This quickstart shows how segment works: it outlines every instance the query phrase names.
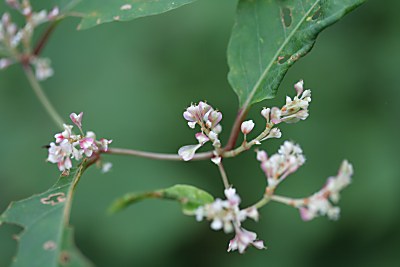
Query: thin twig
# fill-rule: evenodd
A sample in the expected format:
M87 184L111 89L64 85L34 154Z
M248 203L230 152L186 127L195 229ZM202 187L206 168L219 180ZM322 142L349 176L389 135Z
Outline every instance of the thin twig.
M25 72L27 78L33 90L41 103L47 112L60 129L63 129L63 126L64 122L62 118L57 112L54 107L49 100L43 90L40 84L37 80L30 66L28 65L23 65L23 68Z
M182 159L178 154L174 154L158 153L142 151L130 149L118 148L110 148L104 153L108 154L121 155L125 155L136 156L146 158L158 160L183 161L182 160ZM195 154L192 160L203 160L212 158L213 154L212 152L206 152L202 153L199 153Z
M39 40L37 43L33 52L33 55L37 56L40 54L47 42L52 33L61 20L55 20L55 21L51 23Z
M222 179L225 189L228 189L230 187L230 183L229 183L227 175L223 166L222 162L221 161L218 165L218 166Z

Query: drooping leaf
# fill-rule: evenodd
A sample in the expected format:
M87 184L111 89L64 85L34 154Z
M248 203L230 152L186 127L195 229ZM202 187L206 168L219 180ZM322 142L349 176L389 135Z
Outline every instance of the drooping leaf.
M126 21L142 17L163 13L179 7L186 4L196 1L197 0L73 0L68 2L64 0L62 3L62 8L63 12L69 13L83 18L78 26L78 29L86 29L103 23L115 21Z
M168 188L150 192L140 193L134 193L128 194L117 200L113 203L110 209L111 212L115 212L127 207L129 205L145 199L154 198L175 200L180 202L183 213L190 215L200 206L213 202L214 198L208 193L200 189L193 186L187 185L182 185L178 184Z
M23 230L18 237L18 250L11 267L56 267L60 266L79 267L93 266L80 253L73 243L73 234L72 230L68 225L73 190L80 178L84 168L82 164L80 167L74 170L67 176L61 176L54 186L45 192L20 201L12 202L4 213L0 217L0 224L5 223L15 224L22 227Z
M364 2L366 0L240 0L238 4L236 21L233 28L228 50L228 62L230 69L228 76L228 80L239 98L240 106L246 108L250 105L275 96L279 85L288 69L301 57L308 53L314 44L318 34L328 26L336 22L349 12Z

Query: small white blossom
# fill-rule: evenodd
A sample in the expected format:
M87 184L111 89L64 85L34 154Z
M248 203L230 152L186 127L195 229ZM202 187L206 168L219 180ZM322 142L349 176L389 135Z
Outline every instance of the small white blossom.
M268 185L274 187L283 180L290 174L296 171L300 166L304 164L305 160L300 147L286 140L283 145L279 149L277 154L275 154L268 158L266 153L261 151L257 152L257 158L261 163L261 167L267 177Z
M49 59L41 58L35 58L35 59L31 61L35 69L36 78L40 81L45 80L50 77L53 76L54 72L50 65L51 63Z
M236 232L234 239L233 239L229 242L228 251L227 249L228 252L236 250L238 250L240 254L243 254L248 246L252 245L258 249L263 249L265 248L264 243L262 240L256 240L257 236L257 234L253 232L247 230L243 228L239 228Z
M256 234L252 232L248 231L241 227L241 222L249 218L253 219L257 221L259 215L256 208L252 207L242 210L239 209L240 199L234 188L229 188L224 190L226 200L217 199L213 202L200 207L195 212L197 222L205 218L211 222L210 227L214 230L223 230L226 234L235 231L235 237L229 243L228 251L239 250L239 253L243 253L247 247L251 245L260 249L264 248L263 241L256 240Z
M198 145L187 145L182 147L178 150L178 154L184 161L188 161L192 159L193 158L196 151L203 145L200 144L196 144Z
M305 199L301 202L296 205L299 209L301 217L304 221L308 221L318 216L322 216L326 215L329 219L334 220L338 220L340 213L340 208L332 205L332 203L337 203L339 199L339 194L341 190L348 186L351 182L351 177L353 173L352 165L345 161L344 161L341 166L337 176L328 178L326 185L319 191L314 194L310 197Z
M246 135L250 133L253 129L255 125L253 121L254 120L250 120L242 122L241 127L241 129L242 133Z
M86 134L86 136L77 135L73 133L73 126L64 124L64 131L60 133L54 134L55 142L50 143L48 151L48 156L47 161L57 164L60 171L64 171L69 170L72 166L72 158L78 161L85 155L87 157L91 157L95 153L100 153L107 150L109 144L113 141L102 138L98 141L96 140L96 136L93 132L89 131ZM81 129L82 113L77 115L73 112L70 116L71 120Z
M183 160L187 161L192 159L197 149L198 149L207 142L210 140L215 148L221 148L221 143L218 136L222 129L221 125L219 124L222 119L222 113L216 110L206 103L201 101L197 104L193 104L187 108L183 115L183 116L188 122L189 127L193 129L198 125L200 126L201 132L197 133L195 136L199 143L199 145L189 145L181 147L178 151L178 155L179 154Z
M102 164L102 168L101 172L104 173L106 173L110 171L112 167L112 163L108 162L106 162Z
M11 59L7 58L1 58L0 61L0 70L4 69L13 64L13 61Z
M304 88L303 90L304 81L302 80L301 80L295 84L294 87L297 93L297 96L300 96L303 92Z
M218 156L216 157L211 158L211 160L214 164L219 165L221 162L221 157Z
M82 127L82 122L83 112L80 112L78 116L76 113L72 113L70 114L70 118L74 124L80 128Z

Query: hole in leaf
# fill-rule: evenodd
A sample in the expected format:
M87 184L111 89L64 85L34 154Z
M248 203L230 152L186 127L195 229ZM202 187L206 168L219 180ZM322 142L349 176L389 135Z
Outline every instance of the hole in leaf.
M319 9L313 14L311 19L313 20L317 20L321 15L321 8L317 8Z
M282 7L284 8L281 8L281 14L283 23L285 26L286 27L290 27L290 26L292 23L292 13L290 9L286 7Z
M278 56L278 64L283 64L290 59L290 56L288 55L284 55L286 56Z

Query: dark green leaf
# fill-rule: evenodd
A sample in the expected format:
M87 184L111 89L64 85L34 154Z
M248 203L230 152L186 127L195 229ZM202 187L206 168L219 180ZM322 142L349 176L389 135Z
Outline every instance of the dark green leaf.
M179 185L179 184L168 188L155 191L151 192L141 193L134 193L128 194L114 202L110 209L111 212L115 212L121 210L129 205L145 199L154 198L166 199L175 200L179 201L181 205L183 213L188 214L192 214L200 206L213 202L214 198L208 193L204 191L193 186L187 185Z
M82 17L81 23L78 25L78 29L86 29L103 23L115 21L126 21L142 17L163 13L179 7L186 4L196 1L197 0L111 0L74 0L67 2L64 0L62 3L62 11Z
M233 29L228 49L228 62L230 69L228 77L230 83L239 98L240 106L246 108L250 105L275 96L279 85L288 69L301 57L308 53L314 44L317 36L323 29L339 20L346 14L364 2L364 0L240 0L238 5L236 22Z
M69 176L61 176L55 185L45 192L20 201L12 202L4 213L0 217L0 224L5 223L15 224L20 226L24 229L18 237L19 245L18 251L11 267L53 267L60 266L81 267L92 266L78 251L73 244L72 231L68 225L69 216L73 190L80 178L84 167L81 165L80 167L71 172Z

